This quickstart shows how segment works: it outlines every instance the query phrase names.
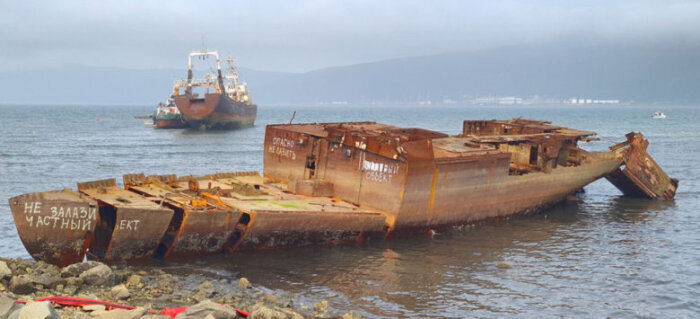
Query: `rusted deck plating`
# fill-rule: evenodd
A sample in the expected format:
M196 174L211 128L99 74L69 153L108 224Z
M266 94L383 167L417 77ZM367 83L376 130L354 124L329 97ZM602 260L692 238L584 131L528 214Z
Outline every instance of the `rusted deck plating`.
M627 134L628 141L611 147L611 152L588 152L578 147L577 143L594 139L595 133L554 126L547 122L515 119L510 121L464 121L462 134L452 137L433 131L403 128L370 122L285 125L268 125L265 138L264 179L255 172L220 173L202 177L150 176L131 174L123 175L124 189L118 188L114 179L77 184L79 193L68 190L20 195L9 200L22 243L34 258L61 265L82 260L87 251L88 258L106 261L131 260L154 257L159 258L234 251L240 249L346 242L371 237L384 237L391 233L436 229L538 210L553 204L598 178L606 177L627 195L651 198L673 198L679 181L668 177L646 152L647 143L639 133Z

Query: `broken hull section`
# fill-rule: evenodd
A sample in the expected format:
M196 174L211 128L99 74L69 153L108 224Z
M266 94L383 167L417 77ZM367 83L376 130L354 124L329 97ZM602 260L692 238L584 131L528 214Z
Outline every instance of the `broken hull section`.
M107 262L144 259L152 257L168 227L173 216L173 210L158 205L137 194L117 187L115 179L109 179L93 182L79 183L77 188L80 192L97 201L99 205L100 224L95 229L93 239L89 248L88 258Z
M59 191L26 194L8 199L20 239L31 256L35 259L62 266L82 261L94 230L99 221L99 217L97 213L97 202L74 191L68 189Z
M201 198L185 193L183 188L180 193L166 184L149 182L143 174L133 174L123 176L125 186L129 190L145 196L156 203L162 203L174 211L173 217L155 255L157 258L170 257L181 257L220 252L233 233L236 222L240 219L242 214L234 209L212 204ZM178 179L173 176L168 176L173 183ZM202 203L195 207L193 203Z
M646 151L648 145L648 141L644 139L642 134L633 132L626 135L628 141L609 147L613 151L618 151L625 164L623 168L617 170L606 177L608 180L627 196L654 199L672 199L675 195L678 185L678 180L674 178L670 178L652 158Z

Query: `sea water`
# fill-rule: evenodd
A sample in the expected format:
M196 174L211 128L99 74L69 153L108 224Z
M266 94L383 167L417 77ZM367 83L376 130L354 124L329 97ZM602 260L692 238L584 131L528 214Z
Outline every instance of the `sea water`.
M700 173L700 106L663 106L667 119L651 119L658 106L453 106L396 106L368 105L260 106L255 127L232 131L157 130L147 125L149 120L135 119L135 115L151 114L155 106L4 106L0 106L0 235L0 256L29 258L16 233L7 199L25 193L76 187L76 182L115 178L127 173L202 175L217 172L262 170L264 125L289 122L295 109L294 122L376 121L406 127L419 127L451 134L459 133L464 119L510 119L516 117L549 120L555 124L599 132L601 140L583 146L590 150L601 150L624 139L625 132L641 131L650 142L649 152L670 176L680 179L680 186L674 201L654 201L625 198L604 179L587 186L577 201L569 201L535 215L451 232L343 246L294 248L207 257L154 265L176 272L195 272L216 278L248 277L258 289L298 295L297 306L326 299L337 312L353 309L372 317L697 317L700 313L700 197L698 188Z

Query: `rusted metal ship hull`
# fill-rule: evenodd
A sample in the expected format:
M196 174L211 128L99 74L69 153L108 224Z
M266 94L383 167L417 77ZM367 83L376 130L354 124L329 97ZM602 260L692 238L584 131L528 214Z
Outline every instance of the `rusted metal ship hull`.
M116 181L111 179L92 182L78 183L78 191L97 201L99 209L100 223L95 229L89 249L88 258L107 262L144 259L152 257L173 216L173 211L151 202L145 198L134 193L116 187Z
M154 124L156 128L165 129L170 129L183 128L188 127L187 123L181 119L154 119Z
M238 103L223 94L206 94L204 99L191 99L184 95L175 97L175 104L183 115L188 125L192 128L199 129L203 128L208 129L234 129L253 125L257 114L257 106Z
M164 176L154 176L148 179L142 174L128 174L123 176L124 184L128 190L144 196L153 201L173 210L174 214L166 232L161 241L155 254L157 258L168 257L181 257L220 252L235 230L236 223L243 213L231 208L213 204L203 199L188 193L174 184L178 180L174 175Z
M670 199L674 197L678 186L678 180L668 176L646 151L648 145L648 141L644 139L642 133L630 133L626 135L627 141L610 147L611 151L616 151L620 150L620 155L624 160L625 166L611 174L606 176L608 180L627 196L644 198L659 199ZM626 146L630 146L624 149L622 148Z
M533 171L526 174L510 174L511 154L495 149L465 149L466 138L452 138L422 131L404 132L412 137L395 137L410 140L399 145L381 145L368 136L372 130L380 131L379 138L397 141L385 132L401 132L398 128L381 126L371 123L359 123L334 137L341 124L320 130L315 126L305 127L289 125L269 126L266 133L265 176L287 184L291 191L312 195L316 192L340 198L363 207L369 207L387 212L389 226L394 232L436 229L498 217L535 211L560 201L589 183L614 172L623 162L613 153L587 153L586 162L576 166L550 168L546 171ZM433 140L416 140L421 136L437 137Z
M234 227L235 232L226 249L232 251L239 249L270 248L317 244L340 243L359 240L364 236L371 236L381 233L385 224L385 217L382 213L365 210L344 202L325 197L305 197L287 193L284 189L269 185L265 185L258 173L243 173L216 174L198 179L198 187L205 197L214 203L232 208L243 213Z
M81 259L83 255L106 262L150 258L167 258L254 249L350 242L372 237L383 238L392 234L442 229L485 220L538 211L554 204L599 178L607 177L626 194L659 199L672 199L679 181L668 177L646 152L646 142L639 133L629 134L627 142L613 146L610 152L586 152L576 144L590 140L595 133L553 126L546 122L516 119L511 121L465 121L462 134L454 136L418 129L406 129L372 122L284 125L268 125L265 139L264 178L255 172L221 173L200 177L123 175L125 189L117 188L114 179L77 184L80 194L68 190L24 195L9 199L20 237L34 258L58 264ZM86 210L86 225L77 232L59 227L64 223L55 213L64 205L70 211ZM48 227L59 228L47 237L39 230Z
M42 260L51 264L66 265L82 261L94 230L99 221L96 201L70 190L26 194L11 198L9 202L15 223L21 240L30 255L37 260Z

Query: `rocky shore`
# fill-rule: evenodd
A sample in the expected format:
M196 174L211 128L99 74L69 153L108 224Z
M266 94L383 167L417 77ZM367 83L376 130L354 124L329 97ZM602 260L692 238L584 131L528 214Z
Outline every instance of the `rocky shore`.
M248 318L362 318L359 312L335 313L328 310L328 302L324 300L317 302L312 306L294 305L294 296L278 296L254 287L247 278L229 279L225 278L213 281L196 274L181 275L168 273L160 269L152 268L147 271L129 266L109 266L99 262L91 261L71 265L61 268L50 264L21 259L0 259L0 319L53 318L172 318L161 313L161 309L187 307L185 311L178 314L175 318L239 318L248 313ZM130 310L123 309L105 310L105 305L91 305L79 307L70 307L34 301L51 296L63 296L110 302L136 307ZM27 304L16 303L15 300L27 301Z

